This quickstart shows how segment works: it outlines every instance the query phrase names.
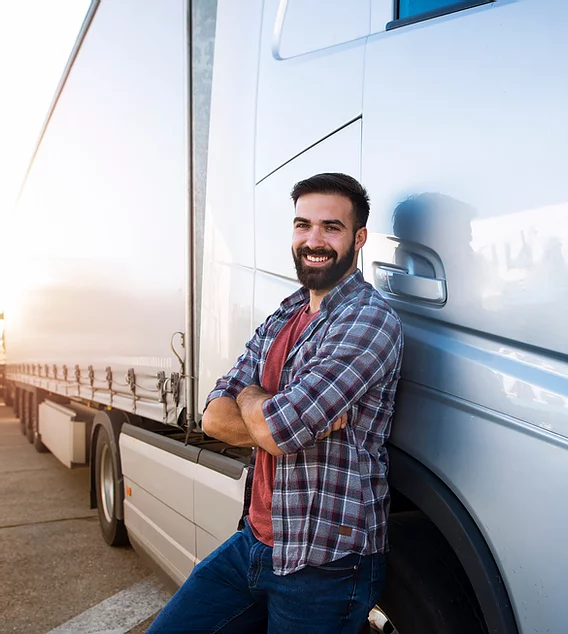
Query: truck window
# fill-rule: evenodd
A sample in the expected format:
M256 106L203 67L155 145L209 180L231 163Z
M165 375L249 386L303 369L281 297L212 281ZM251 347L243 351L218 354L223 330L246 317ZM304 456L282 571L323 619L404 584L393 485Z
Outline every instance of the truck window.
M387 29L391 29L436 17L496 1L494 0L462 0L458 1L454 0L395 0L394 20L387 25Z

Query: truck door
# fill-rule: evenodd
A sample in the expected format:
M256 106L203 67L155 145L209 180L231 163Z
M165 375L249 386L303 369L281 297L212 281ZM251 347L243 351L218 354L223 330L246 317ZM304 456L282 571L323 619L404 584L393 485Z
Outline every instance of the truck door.
M555 79L565 66L566 47L563 29L568 9L563 2L546 1L468 3L398 0L395 4L372 0L372 34L367 41L363 109L362 179L371 195L370 238L364 249L364 277L383 292L403 319L406 340L403 373L391 441L434 471L472 512L495 556L526 631L561 628L561 594L534 592L534 578L550 589L555 586L549 571L568 564L555 558L567 512L549 505L550 500L565 497L566 441L568 434L567 340L560 316L568 310L568 186L566 181L567 91ZM526 552L531 529L523 520L526 500L531 498L531 515L544 518L538 542L544 545L534 557ZM515 562L521 562L527 574L515 575ZM525 467L540 464L537 473Z

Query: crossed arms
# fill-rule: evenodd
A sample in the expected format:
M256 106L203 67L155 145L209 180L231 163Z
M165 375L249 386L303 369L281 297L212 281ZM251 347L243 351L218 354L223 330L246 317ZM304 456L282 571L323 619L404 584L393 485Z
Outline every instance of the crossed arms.
M258 371L262 340L266 338L267 322L260 326L233 368L219 380L208 398L202 422L203 428L208 435L233 445L242 446L259 446L273 455L291 454L308 448L346 424L346 414L367 392L372 386L390 381L399 369L402 339L398 318L379 306L354 305L346 308L333 321L316 351L300 360L303 364L285 388L273 396L259 388Z
M203 431L208 435L234 446L247 447L258 446L275 456L285 454L274 441L262 410L262 404L273 396L256 385L251 385L241 390L236 399L226 396L217 398L210 402L203 416L202 423ZM336 419L328 431L318 439L325 438L334 431L345 428L348 417L344 414Z

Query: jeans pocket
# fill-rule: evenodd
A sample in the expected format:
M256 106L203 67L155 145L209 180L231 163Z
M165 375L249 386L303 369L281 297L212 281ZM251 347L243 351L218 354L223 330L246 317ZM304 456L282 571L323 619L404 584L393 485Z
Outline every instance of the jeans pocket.
M378 553L371 556L372 557L371 580L369 598L369 609L371 609L377 602L380 598L384 590L386 581L386 559L384 554Z
M317 567L318 570L330 572L338 572L355 571L358 567L361 561L361 555L357 554L350 554L337 560L323 564Z

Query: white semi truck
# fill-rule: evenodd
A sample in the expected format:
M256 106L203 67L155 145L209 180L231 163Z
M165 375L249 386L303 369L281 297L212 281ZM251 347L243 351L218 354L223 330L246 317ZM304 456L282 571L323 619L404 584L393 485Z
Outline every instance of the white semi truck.
M566 606L568 555L568 339L563 318L568 312L568 164L567 4L560 0L93 0L40 138L14 214L6 264L11 297L6 307L7 390L29 440L69 465L91 464L91 506L97 506L103 535L111 546L129 541L178 585L197 563L236 529L249 453L206 437L198 426L204 401L216 378L229 369L255 328L297 284L289 251L293 208L288 194L294 182L320 171L343 171L360 179L371 192L370 236L360 264L364 274L397 309L405 326L406 350L389 453L392 497L388 588L379 606L386 616L383 632L455 634L564 634L568 629Z

